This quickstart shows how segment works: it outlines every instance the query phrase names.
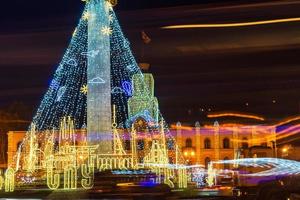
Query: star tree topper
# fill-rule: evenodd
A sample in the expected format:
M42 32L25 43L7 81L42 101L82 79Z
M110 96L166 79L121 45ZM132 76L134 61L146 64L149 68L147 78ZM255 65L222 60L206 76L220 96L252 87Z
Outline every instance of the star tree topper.
M118 4L118 0L105 0L108 2L113 6L116 6ZM80 0L83 2L87 3L91 0Z

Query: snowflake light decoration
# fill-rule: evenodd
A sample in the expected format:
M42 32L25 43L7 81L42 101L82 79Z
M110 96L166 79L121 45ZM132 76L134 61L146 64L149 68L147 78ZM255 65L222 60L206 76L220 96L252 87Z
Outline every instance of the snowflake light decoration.
M108 18L111 23L113 21L113 17L111 13Z
M85 13L84 11L83 18L84 20L88 20L90 18L90 14L87 10Z
M104 28L103 26L101 30L102 34L103 34L108 36L112 34L112 29L109 27L108 26L104 26Z
M88 91L88 86L87 85L83 85L80 90L80 92L86 95L87 95Z
M105 4L105 8L106 12L108 12L112 10L113 10L113 6L111 2L110 1L106 1Z

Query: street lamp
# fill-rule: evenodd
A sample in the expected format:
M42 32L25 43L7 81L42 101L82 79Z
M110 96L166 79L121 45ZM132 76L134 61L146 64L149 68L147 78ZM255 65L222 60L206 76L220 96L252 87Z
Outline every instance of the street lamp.
M289 150L287 148L283 148L282 151L284 153L285 153Z

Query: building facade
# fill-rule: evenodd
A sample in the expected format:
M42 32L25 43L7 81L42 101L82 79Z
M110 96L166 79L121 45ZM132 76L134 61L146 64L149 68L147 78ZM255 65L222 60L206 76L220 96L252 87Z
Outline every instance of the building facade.
M171 130L185 158L187 163L192 164L198 164L207 166L210 161L229 160L250 157L275 157L277 150L275 146L276 136L275 128L271 126L240 126L224 127L215 122L213 126L200 127L199 121L195 123L195 127L184 127L178 122L175 129Z
M176 143L178 145L179 149L187 164L192 165L198 164L206 167L210 161L227 160L256 157L277 157L277 151L274 144L276 139L274 127L268 126L238 126L228 127L221 126L216 122L211 126L200 127L200 123L196 122L194 127L187 127L183 126L178 122L175 128L172 128L166 138L166 144L169 154L169 162L173 164L175 160L174 155ZM8 134L8 166L12 165L14 161L16 153L25 135L25 131L10 131ZM140 158L143 158L147 151L149 151L151 147L151 142L150 138L154 136L149 133L142 130L137 132L137 150ZM123 141L123 147L127 152L131 152L131 141L125 134ZM225 169L230 167L225 165L219 167ZM280 158L284 156L284 154L279 153ZM119 130L120 133L125 131L123 130Z

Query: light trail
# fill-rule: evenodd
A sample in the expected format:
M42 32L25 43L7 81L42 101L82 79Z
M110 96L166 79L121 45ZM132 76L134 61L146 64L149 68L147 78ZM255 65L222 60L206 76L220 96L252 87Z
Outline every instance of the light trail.
M169 127L172 129L176 129L187 130L192 131L194 127L188 126L184 126L182 125L178 127L175 123L175 125L173 124Z
M277 140L284 139L285 138L299 134L299 128L295 129L297 130L293 130L288 132L280 133L282 132L278 133L277 132L276 139Z
M296 124L298 125L294 125L287 128L281 131L277 132L277 135L280 135L285 134L290 132L299 131L300 125L300 124Z
M262 138L248 139L247 142L255 142L259 143L263 140L269 141L267 140L274 140L275 138L277 139L276 140L282 139L298 134L300 131L300 124L298 124L289 127L279 132L276 132L276 137L275 136L272 134L267 135ZM241 142L239 143L245 142L245 140L239 139L231 139L232 142ZM264 135L263 133L262 136Z
M262 121L266 120L262 117L261 117L254 115L243 114L235 113L220 113L218 114L208 114L207 117L210 118L226 117L230 116L233 117L238 117L245 118L254 119Z
M200 168L204 169L206 167L203 165L198 165L200 164L192 165L176 164L161 164L153 163L149 163L147 164L143 164L146 166L159 167L163 168L178 169L185 169Z
M237 164L242 166L251 167L255 167L260 168L265 170L256 173L248 174L241 174L239 175L248 176L270 176L287 175L291 175L300 174L300 162L296 161L283 159L273 158L246 158L244 159L228 160L224 160L213 162L215 164L225 164L223 163L230 164Z
M289 139L285 139L287 140L281 142L277 142L277 145L287 144L292 142L295 141L299 140L300 138L300 137L297 133L297 135L293 135L295 136Z
M292 117L282 121L274 125L275 126L280 126L284 124L291 123L289 122L300 120L300 116L295 116L297 117Z
M230 141L235 142L242 143L246 142L250 143L248 142L257 143L262 143L262 142L267 140L269 137L266 137L262 138L256 138L244 140L242 139L230 139Z
M228 23L210 24L192 24L178 25L174 25L161 27L161 29L182 29L201 28L226 28L235 27L252 26L261 25L272 24L281 23L296 22L300 21L300 17L296 17L294 18L286 18L280 19L266 20L258 21L246 22L232 23Z

